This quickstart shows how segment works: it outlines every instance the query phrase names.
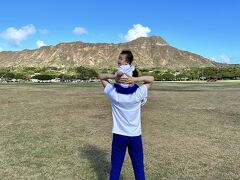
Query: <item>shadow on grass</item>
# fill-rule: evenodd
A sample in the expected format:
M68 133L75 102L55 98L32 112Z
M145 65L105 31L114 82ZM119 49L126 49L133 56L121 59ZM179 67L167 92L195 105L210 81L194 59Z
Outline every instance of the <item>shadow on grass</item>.
M80 150L80 154L86 158L87 158L91 166L94 170L97 176L97 179L100 180L105 180L109 179L110 169L111 166L109 160L107 159L108 153L102 149L99 148L99 147L87 144L82 148ZM120 178L122 180L124 179L122 175Z

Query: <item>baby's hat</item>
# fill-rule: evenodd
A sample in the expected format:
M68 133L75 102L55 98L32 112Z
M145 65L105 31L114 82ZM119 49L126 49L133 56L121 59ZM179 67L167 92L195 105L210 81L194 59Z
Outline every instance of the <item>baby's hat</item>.
M121 72L130 76L134 75L133 74L133 72L135 69L134 65L130 65L129 64L125 65L122 65L117 68L119 72Z

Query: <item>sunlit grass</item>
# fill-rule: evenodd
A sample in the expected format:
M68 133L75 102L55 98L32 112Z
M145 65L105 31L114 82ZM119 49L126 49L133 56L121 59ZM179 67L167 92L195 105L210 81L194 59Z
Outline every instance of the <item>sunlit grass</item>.
M110 164L111 142L112 135L111 130L112 124L110 103L103 93L103 89L101 83L69 84L34 84L0 84L0 91L0 179L108 179ZM146 175L147 179L240 179L240 101L240 85L237 81L225 82L218 81L209 83L205 82L155 82L149 93L148 101L142 110L142 124ZM122 172L122 179L134 179L130 158L127 154Z

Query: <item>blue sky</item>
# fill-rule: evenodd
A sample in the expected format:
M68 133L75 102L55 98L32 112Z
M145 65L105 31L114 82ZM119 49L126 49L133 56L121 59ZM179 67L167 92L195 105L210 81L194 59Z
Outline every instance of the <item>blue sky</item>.
M85 42L108 42L117 43L129 41L140 36L149 36L156 35L160 36L164 39L171 45L179 49L190 51L219 62L232 63L240 63L240 0L147 0L124 0L120 1L108 0L70 0L66 1L62 0L43 0L39 1L23 0L2 0L0 3L0 51L31 49L35 49L44 45L55 45L62 42L82 41Z

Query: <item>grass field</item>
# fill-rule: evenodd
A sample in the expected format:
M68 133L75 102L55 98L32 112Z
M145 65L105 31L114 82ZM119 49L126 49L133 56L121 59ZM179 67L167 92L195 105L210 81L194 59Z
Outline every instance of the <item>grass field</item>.
M0 179L108 179L110 164L111 142L112 135L111 130L112 124L110 103L104 95L102 85L94 83L86 84L0 84ZM204 82L155 82L149 93L148 101L142 110L142 125L145 161L146 178L150 180L167 179L240 179L240 81L210 83ZM134 179L130 158L127 153L122 171L121 179Z

